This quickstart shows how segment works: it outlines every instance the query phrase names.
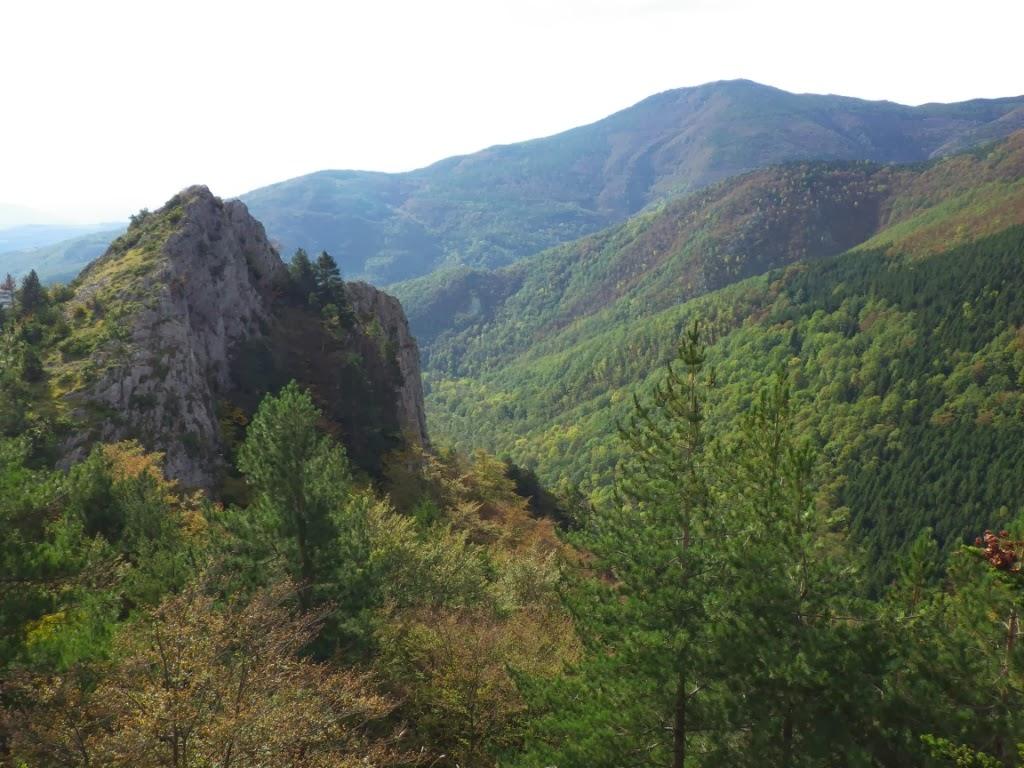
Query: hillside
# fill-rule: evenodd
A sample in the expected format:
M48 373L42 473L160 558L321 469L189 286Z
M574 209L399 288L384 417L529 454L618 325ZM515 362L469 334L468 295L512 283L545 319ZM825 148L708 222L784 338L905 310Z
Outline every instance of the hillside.
M112 229L96 232L90 232L47 244L12 250L0 253L0 273L9 273L17 277L26 274L33 268L43 281L48 283L72 281L86 265L104 253L112 241L122 233L124 229Z
M862 163L845 164L797 163L752 172L638 215L623 225L548 251L501 270L451 269L393 287L402 300L430 368L456 374L478 372L540 347L558 348L565 333L580 338L787 264L833 256L853 247L891 247L920 257L1024 221L1024 135L1023 131L983 149L922 165L896 167Z
M1005 136L1024 125L1024 100L1018 98L913 107L834 96L793 94L748 81L726 81L661 93L598 122L543 139L490 148L471 155L450 158L423 169L400 174L326 170L244 194L243 199L287 253L300 245L313 252L325 249L337 256L345 272L385 284L425 274L444 266L496 267L621 221L651 203L697 189L753 169L794 160L863 160L881 163L919 162Z
M855 528L882 561L925 524L934 525L944 541L955 541L1002 508L1014 511L1020 506L1018 400L1024 361L1016 351L1023 249L1018 225L1024 225L1024 132L996 146L915 168L800 164L759 171L637 217L616 229L558 248L497 272L461 271L448 281L440 274L398 287L423 342L431 433L462 448L482 447L534 468L549 482L570 481L604 494L620 451L614 424L629 414L631 392L652 387L688 322L702 316L714 336L710 356L718 371L725 414L742 410L755 381L776 368L789 370L798 386L802 429L827 456L837 476L833 502L856 511Z
M748 81L724 81L661 93L595 123L552 136L447 159L413 172L393 174L358 171L323 171L251 191L241 196L286 256L300 246L313 253L325 249L337 258L345 274L385 285L428 274L439 269L497 267L618 223L648 206L755 169L789 161L830 160L913 164L1005 137L1024 126L1024 97L914 107L835 96L794 94ZM39 246L15 245L0 255L0 272L20 274L34 267L46 281L69 281L119 233L110 230Z

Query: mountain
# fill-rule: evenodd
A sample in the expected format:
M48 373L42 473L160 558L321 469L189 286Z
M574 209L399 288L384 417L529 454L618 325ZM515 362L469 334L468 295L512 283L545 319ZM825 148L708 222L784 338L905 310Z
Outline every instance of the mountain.
M755 171L649 210L614 228L540 254L500 270L456 269L395 285L431 368L454 374L483 371L528 350L548 345L570 328L578 337L657 311L783 265L833 256L856 246L884 246L923 256L1024 222L1024 130L1003 141L975 151L916 166L884 166L868 163L796 163Z
M744 411L757 381L774 370L787 370L794 381L804 433L827 457L838 479L830 492L835 506L855 510L854 529L882 564L925 524L949 544L991 519L1019 507L1024 488L1019 479L1024 363L1020 350L1024 287L1024 131L999 143L914 168L865 164L792 164L753 172L631 218L628 223L495 271L465 269L433 275L395 287L423 344L431 433L464 449L481 447L535 469L546 482L570 481L600 495L605 493L620 451L614 427L631 409L631 392L646 392L660 379L683 329L700 317L713 342L708 353L718 372L722 414Z
M600 121L546 138L490 148L471 155L449 158L417 171L393 174L357 171L322 171L249 192L241 197L287 256L300 246L313 253L326 250L336 257L346 273L383 286L452 267L494 268L618 223L646 207L751 170L789 161L836 160L905 163L921 162L996 140L1024 127L1024 97L914 107L835 96L795 94L740 79L663 92ZM103 236L95 234L38 247L18 246L15 253L0 253L0 272L22 273L34 267L47 281L68 281L106 246Z
M313 253L324 248L337 257L345 272L386 284L425 274L444 266L496 267L609 226L657 201L693 191L756 168L796 160L864 160L879 163L920 162L1005 136L1024 125L1024 97L914 107L835 96L794 94L741 79L664 92L595 123L546 138L490 148L471 155L449 158L421 170L396 174L355 171L323 171L259 189L241 196L287 254L300 245Z
M69 282L75 278L83 267L102 254L114 239L124 232L123 228L120 228L82 234L53 243L0 253L0 273L10 273L17 277L25 274L34 269L44 282Z
M332 425L342 435L354 463L369 471L378 470L384 454L408 442L425 443L417 350L397 301L362 283L343 287L353 318L331 331L304 298L291 296L288 272L259 224L239 201L223 203L204 187L192 187L173 197L160 211L138 216L123 235L73 283L62 307L69 329L45 358L45 371L65 426L62 453L66 463L82 458L93 444L134 438L165 455L167 474L189 486L211 487L222 483L235 432L264 395L293 378L311 388Z
M114 223L92 225L29 225L0 229L0 256L15 251L29 250L51 245L82 236L98 232L118 230L121 226Z

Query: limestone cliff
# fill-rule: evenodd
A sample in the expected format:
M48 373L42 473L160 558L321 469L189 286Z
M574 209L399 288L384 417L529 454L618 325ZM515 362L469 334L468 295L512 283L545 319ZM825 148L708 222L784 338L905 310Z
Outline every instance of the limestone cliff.
M426 442L417 349L398 301L364 284L349 287L358 321L353 327L332 334L323 329L318 314L289 300L288 272L262 228L239 201L222 202L203 187L191 187L173 198L161 210L136 217L130 229L76 280L74 297L67 305L72 334L50 365L74 425L64 446L67 460L79 458L93 442L137 438L150 449L165 452L167 473L188 486L213 487L224 468L233 437L225 434L225 415L250 412L263 395L293 377L310 387L359 461L372 469L376 454L400 445L403 440ZM299 364L303 342L314 344ZM347 397L359 402L333 402Z

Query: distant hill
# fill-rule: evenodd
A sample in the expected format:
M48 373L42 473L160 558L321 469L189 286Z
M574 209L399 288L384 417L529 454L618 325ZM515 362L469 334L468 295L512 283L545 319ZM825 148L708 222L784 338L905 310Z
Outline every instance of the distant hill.
M746 409L756 382L772 371L787 371L795 387L803 433L823 453L837 478L830 503L857 511L853 529L881 563L926 524L951 544L989 519L1004 518L1020 509L1024 395L1024 130L993 146L918 166L800 163L759 170L640 214L622 225L494 271L465 269L434 274L396 287L424 350L429 427L434 438L465 450L483 448L535 469L546 482L571 481L597 493L607 489L619 452L614 425L629 413L632 393L645 391L660 379L683 329L700 317L711 336L710 358L719 376L722 414Z
M15 251L22 251L52 245L84 235L115 230L124 227L117 223L108 223L92 225L40 225L36 224L0 229L0 255Z
M124 229L114 229L81 235L47 245L0 253L0 274L10 273L19 277L34 268L44 282L70 282L90 262L102 254L114 239L122 233Z
M296 247L332 252L347 273L385 285L451 266L496 267L617 223L656 201L706 187L731 176L770 165L797 160L861 160L879 163L917 163L1008 135L1024 125L1024 97L914 107L835 96L795 94L740 79L663 92L600 121L547 138L492 148L470 155L450 158L414 172L395 174L326 170L253 191L241 197L287 254Z

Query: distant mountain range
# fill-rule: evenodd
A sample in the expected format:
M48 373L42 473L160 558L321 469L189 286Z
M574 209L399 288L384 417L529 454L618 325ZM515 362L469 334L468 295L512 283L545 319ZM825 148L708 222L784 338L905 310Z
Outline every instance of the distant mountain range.
M124 231L123 227L90 232L54 241L45 236L46 243L33 246L24 246L16 250L4 251L0 248L0 273L21 276L34 269L44 282L69 282L91 261L104 253L112 241ZM52 234L53 228L46 228Z
M86 235L104 231L112 231L123 227L121 223L110 222L93 225L73 225L69 224L51 225L33 224L0 229L0 254L33 249L47 246Z
M312 251L326 249L337 258L346 272L384 285L427 273L443 266L500 266L623 220L653 202L696 190L748 170L795 160L865 160L880 163L918 163L1007 135L1024 125L1024 97L914 107L835 96L795 94L740 79L663 92L600 121L547 138L492 148L466 156L450 158L418 171L396 174L328 170L258 189L241 197L286 253L300 246Z
M1005 136L1024 125L1024 97L911 106L828 95L794 94L743 79L666 91L597 122L552 136L443 160L422 170L393 174L358 171L322 171L249 192L241 196L287 259L297 246L312 252L326 250L336 257L346 275L386 285L455 266L496 268L623 221L651 204L703 188L739 173L791 161L826 160L914 163L946 155ZM73 240L34 256L21 250L16 258L0 254L0 271L18 271L35 259L61 265L49 275L72 275L93 257L96 240Z
M0 230L24 226L41 225L52 225L61 223L59 218L49 213L24 206L0 202Z

